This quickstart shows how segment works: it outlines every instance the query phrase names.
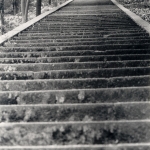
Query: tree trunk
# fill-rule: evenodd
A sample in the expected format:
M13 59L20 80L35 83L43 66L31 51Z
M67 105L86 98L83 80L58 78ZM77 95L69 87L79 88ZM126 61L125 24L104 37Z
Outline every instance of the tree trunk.
M0 0L0 10L1 24L1 34L4 34L4 0Z
M27 22L28 18L28 14L29 4L30 0L21 0L21 7L22 17L22 21L23 23Z
M22 21L24 24L25 20L25 0L21 0L21 7L22 17Z
M19 8L19 0L13 0L12 5L13 3L13 10L15 16L18 12Z
M41 13L41 5L42 1L41 0L37 0L36 7L36 16L40 15Z
M54 6L57 7L58 3L58 1L56 0L54 0Z
M53 4L52 3L52 0L49 0L49 5Z
M29 5L29 1L31 0L27 0L26 2L25 13L25 22L29 21L28 20L28 15Z

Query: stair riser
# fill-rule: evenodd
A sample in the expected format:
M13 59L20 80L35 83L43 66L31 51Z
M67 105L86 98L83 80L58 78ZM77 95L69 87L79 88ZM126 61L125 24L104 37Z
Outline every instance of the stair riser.
M128 39L130 38L126 39L128 38L120 39L113 39L105 38L107 39L103 38L95 38L79 39L68 39L62 40L64 39L58 40L53 39L51 40L29 40L29 39L24 41L24 40L17 41L15 40L11 40L11 43L18 43L15 45L22 44L32 44L36 43L37 44L41 42L44 44L45 42L45 44L50 43L56 43L54 44L62 43L66 43L68 45L67 41L68 42L71 44L73 44L77 42L84 42L82 43L91 42L89 43L93 42L97 42L101 44L108 44L106 43L110 44L119 43L117 44L132 43L137 43L142 42L140 43L149 42L150 40L150 38L142 37L144 38L142 38L138 39L140 38Z
M18 63L16 64L21 63L51 63L68 62L80 62L97 61L104 61L106 63L108 61L116 61L133 60L149 60L150 56L148 55L125 55L111 56L107 55L105 56L101 55L103 56L97 56L93 55L92 57L88 56L75 56L69 57L65 56L60 58L61 57L50 57L44 58L46 57L36 58L19 58L21 59L14 58L10 59L12 58L2 59L1 57L0 62L0 63L5 64L14 63Z
M83 56L90 55L98 55L106 53L103 51L95 51L85 50L83 51L62 51L56 52L58 51L53 51L37 52L22 52L24 53L20 52L10 52L10 53L8 52L0 53L0 58L25 58L36 57L34 58L43 57L50 57L65 56L81 56L85 55ZM147 51L147 55L149 52L150 51ZM142 53L145 54L145 51Z
M60 43L51 43L49 42L45 43L47 42L43 43L45 42L41 43L25 43L27 44L23 43L24 44L19 43L15 44L17 43L8 44L8 46L11 45L14 47L33 47L31 46L35 47L37 46L37 47L39 46L40 47L44 46L42 47L55 46L78 46L78 45L87 46L96 45L94 46L101 45L114 45L112 44L117 45L118 43L118 47L120 46L121 48L122 44L124 47L124 45L128 45L129 43L129 46L132 45L134 46L136 44L140 44L138 43L143 41L139 41L135 40L133 44L132 43L131 41L120 42L116 43L115 41L113 42L71 42L73 43L69 42L65 43L66 42L62 43L64 42ZM143 42L139 48L143 48L147 45L145 44L150 45L150 40L146 40L148 41Z
M43 39L61 39L61 40L65 38L71 39L78 38L83 38L81 39L85 38L87 39L91 38L95 38L104 39L105 36L106 36L106 39L127 39L127 36L130 40L130 38L133 39L139 39L140 37L140 36L144 38L142 39L149 39L149 37L144 33L145 34L140 33L142 34L119 34L115 36L116 35L108 35L108 36L106 35L99 34L95 35L94 34L92 35L88 35L90 34L84 35L85 34L81 35L82 34L78 35L74 34L75 35L63 35L63 34L59 36L57 35L49 35L51 36L44 34L46 35L42 34L44 35L23 35L22 37L22 35L18 37L15 37L12 39L16 40L14 39L19 40L29 40L40 39L38 40ZM132 37L134 36L135 38Z
M0 82L0 90L3 91L26 91L45 90L53 90L72 89L83 89L88 88L86 89L95 88L109 88L122 87L126 87L145 86L149 86L149 82L150 78L149 76L144 76L138 77L124 77L112 78L104 79L106 78L98 79L82 79L58 80L36 80L30 81L32 80L20 81L10 81L12 82L6 81Z
M87 26L89 23L89 25L94 24L100 24L105 25L105 24L109 26L109 25L113 24L112 25L116 24L117 25L122 25L122 26L126 24L128 26L129 26L133 27L134 25L138 27L137 28L141 29L137 26L138 25L125 18L124 20L126 21L123 22L119 20L118 21L116 20L110 20L110 18L108 18L104 16L104 18L101 14L99 17L95 17L91 18L89 15L89 14L86 15L90 17L86 19L82 18L76 18L76 15L74 18L70 18L62 19L62 18L55 20L57 19L48 19L48 21L43 20L37 24L34 25L34 27L36 27L41 25L45 25L47 24L48 26L55 25L55 23L57 27L59 25L63 25L67 24L69 26L73 24L74 25L80 25L81 23L81 27L83 25ZM61 16L64 17L64 15ZM118 18L120 18L119 15ZM31 27L33 27L32 25Z
M99 13L99 17L96 13L96 15L88 14L83 15L85 16L81 15L77 15L71 14L70 16L68 15L64 15L62 14L66 12L63 12L61 10L62 16L59 17L59 15L56 15L49 17L46 18L41 20L41 21L38 22L41 24L53 24L53 23L55 24L56 22L60 23L64 23L68 22L69 23L73 23L69 20L74 18L74 22L80 21L79 20L79 19L86 22L87 21L91 21L89 22L94 23L100 21L103 23L110 23L123 24L121 23L126 24L133 24L138 25L135 23L129 18L125 16L124 15L124 20L120 20L121 15L119 16L117 11L112 13L116 13L114 15L118 16L116 17L118 18L114 18L113 16L113 19L111 14L111 18L106 17L106 13L105 15L101 13L100 15ZM71 10L70 13L72 13ZM109 12L108 15L110 15ZM106 18L101 18L104 17ZM63 16L63 20L62 18ZM38 25L37 23L36 25Z
M91 14L86 14L88 12L95 12L97 11L89 10L94 8L88 7L87 11L82 8L84 7L79 8L74 11L74 6L72 9L68 10L61 10L62 15L61 16L59 11L58 11L54 14L48 16L42 19L40 22L44 22L42 21L48 22L50 20L55 21L55 20L59 21L63 21L65 20L69 22L70 21L72 21L69 19L77 19L90 20L92 21L99 17L101 20L106 21L101 17L106 17L106 18L111 20L109 21L114 21L125 22L127 20L133 23L133 21L122 12L121 13L119 9L117 9L117 10L113 8L108 12L107 7L106 5L105 8L107 9L103 10L102 6L101 8L97 7L93 7L96 8L98 11L99 9L98 13L100 13L99 15L95 14L97 15ZM79 13L84 13L84 12L86 13L83 15L76 15ZM125 19L124 20L120 20L117 18L121 17ZM75 14L68 14L66 16L66 12L67 14L69 12L72 13L72 12ZM111 18L107 18L110 16L115 16ZM79 11L75 13L74 13L75 11ZM65 14L64 16L63 13L65 13ZM108 9L110 9L109 7Z
M41 42L45 43L43 42L49 43L47 42L52 43L56 42L54 43L61 42L72 42L70 43L75 42L79 42L84 41L82 42L88 41L93 42L100 41L100 39L98 38L92 38L82 39L78 38L80 39L59 39L58 40L56 39L57 40L53 39L42 40L44 39L38 40L32 40L34 39L28 40L19 40L21 41L17 40L11 40L12 44L13 43L15 42L16 44L16 42L21 44L26 43L26 44L31 43L37 43ZM144 38L143 38L144 40L146 39Z
M46 42L64 42L71 41L69 42L78 41L89 41L100 40L98 41L102 40L106 41L121 40L119 41L126 40L137 40L141 39L142 40L146 40L150 39L149 37L143 36L139 36L123 37L107 37L107 38L99 36L99 37L97 36L96 38L95 36L91 37L87 37L85 36L84 38L79 36L75 36L75 37L70 39L69 37L68 40L66 36L66 39L61 38L59 39L55 39L51 37L48 37L48 35L46 40L45 38L47 37L44 37L44 39L34 40L36 39L30 37L29 40L27 37L23 39L23 36L21 40L21 37L15 38L12 40L11 39L12 44L13 42L22 43L29 43L27 42L33 43L37 43L41 41ZM38 37L36 38L38 39Z
M105 55L114 55L125 54L123 55L128 54L136 54L134 55L139 54L149 54L150 52L150 50L148 49L134 49L136 50L132 49L124 49L126 50L121 49L119 50L109 50L105 51Z
M29 29L41 27L46 27L44 28L53 27L53 29L55 25L55 29L57 27L68 27L66 26L71 27L90 27L94 25L94 26L98 25L97 26L101 25L112 26L110 25L115 26L119 25L117 26L122 26L135 27L136 24L131 22L127 23L117 22L108 22L106 19L105 23L103 20L98 19L98 21L88 23L86 22L77 22L79 23L75 22L71 23L73 22L62 22L62 24L60 20L58 23L58 20L56 24L56 22L50 22L52 23L46 22L39 22L39 23L32 26L27 29Z
M10 92L1 92L0 95L0 104L3 105L11 105L37 104L56 104L57 101L58 103L58 97L64 97L64 104L77 103L106 103L125 102L142 102L147 101L149 102L150 97L149 92L150 88L149 87L145 88L147 87L136 88L116 88L114 89L112 88L87 90L83 89L75 90L49 91L42 91L34 92L36 91L28 92L14 92L16 91Z
M88 31L84 30L86 31L81 30L80 32L80 30L76 31L67 31L63 33L58 32L54 31L49 33L45 32L41 32L41 33L38 31L36 31L40 33L32 32L33 31L28 32L30 31L23 31L25 32L18 34L22 36L24 35L25 36L31 35L29 36L35 35L39 36L40 35L55 35L57 36L62 34L63 36L63 34L66 35L70 35L71 32L71 35L81 35L79 34L83 35L87 35L92 34L90 35L96 34L94 35L103 34L112 34L116 36L121 34L124 35L139 35L141 34L149 36L147 35L149 34L147 34L143 31L142 30L138 30L134 29L135 30L128 30L130 29L126 30L120 30L118 29L117 31L111 30L111 27L109 30L103 31L96 31L90 30L92 31Z
M96 11L91 12L93 11L88 11L86 12L85 15L77 15L78 14L83 14L82 12L76 13L77 14L75 15L71 12L73 11L69 11L71 15L70 16L68 15L63 15L63 13L67 13L62 11L61 12L62 14L59 18L58 15L51 16L49 17L44 18L46 19L41 20L42 24L44 21L44 23L57 22L76 22L78 21L79 23L84 21L85 22L94 22L103 21L104 23L110 20L110 22L114 22L114 21L116 22L129 24L127 22L127 20L130 24L130 22L133 23L133 21L123 14L119 12L115 11L117 12L111 12L107 13L97 12L100 13L98 16L96 12L96 15L93 14ZM124 21L118 19L120 18L124 18ZM88 12L88 14L86 14L87 12ZM113 15L111 14L114 13ZM89 14L91 13L92 13L92 14Z
M149 75L150 73L150 68L131 68L125 69L127 68L117 69L113 69L109 68L111 69L107 69L87 70L77 70L71 71L67 70L57 71L37 72L15 72L11 71L7 73L8 72L0 72L0 79L3 80L26 80L43 79L63 79L80 78L106 78L115 77L126 76L130 76Z
M49 51L47 50L52 51L59 51L78 50L76 51L85 50L97 50L101 51L110 50L131 49L149 49L149 44L143 44L145 45L138 43L140 44L125 44L121 45L117 44L111 45L112 44L104 45L90 45L86 46L88 45L73 46L75 45L71 46L56 46L58 47L54 46L48 47L49 46L43 47L39 47L41 46L35 47L13 47L15 46L11 44L7 44L8 47L6 48L2 48L1 47L0 52L10 52L14 51L21 52L26 52L30 51L30 52Z
M138 27L140 30L139 26L137 26L138 25L134 23L129 21L130 20L126 20L126 22L113 21L109 20L111 21L105 19L103 20L99 18L95 18L95 21L90 21L82 20L82 21L78 19L77 20L73 22L63 21L59 20L59 21L48 22L48 21L46 22L42 21L37 24L34 25L28 28L29 29L40 27L54 27L52 28L57 27L67 27L65 26L72 27L91 27L92 25L97 26L101 25L104 26L104 25L109 26L120 26L135 27L136 25L138 30Z
M44 31L38 30L40 31L36 30L35 31L33 30L29 31L27 30L23 32L26 33L43 33L52 32L53 34L53 32L57 33L64 32L77 32L75 33L80 32L91 32L96 31L94 32L103 30L106 31L104 30L109 31L114 31L114 30L118 31L122 30L122 32L124 32L128 31L129 33L129 29L127 28L128 29L123 28L119 28L115 27L113 28L107 27L109 28L105 28L101 27L103 28L95 28L91 29L93 28L89 29L82 28L80 29L62 29L64 28L56 30L53 29L45 30L46 31L42 30ZM130 29L132 31L136 32L136 30ZM139 31L138 29L137 31Z
M149 60L145 61L141 60L142 61L124 61L112 62L114 61L106 62L87 62L81 63L83 62L78 63L72 62L74 63L60 63L42 64L38 63L30 64L8 64L10 65L5 64L1 64L0 67L0 71L6 71L6 73L12 71L42 71L57 70L74 69L88 69L93 68L97 69L102 68L114 68L131 67L148 67L150 65L150 61Z
M44 25L36 27L32 27L32 32L35 31L35 32L39 30L42 31L46 31L44 30L48 31L52 31L63 30L68 30L66 31L71 30L82 30L83 28L84 32L86 30L93 30L95 29L100 30L105 29L103 30L111 28L112 29L122 29L120 28L127 29L134 29L135 27L136 26L123 25L125 26L121 25L111 25L95 24L96 25L92 24L94 25L89 26L91 25L87 26L71 26L73 25L69 26L60 26L62 25L53 27L51 26L42 26ZM30 29L26 30L29 31L30 31Z
M57 122L64 121L95 121L116 120L128 120L145 119L150 119L150 103L136 103L132 104L128 103L129 104L122 103L124 104L93 104L71 105L63 105L39 106L18 106L20 107L14 106L1 106L0 109L0 122L52 122L59 121ZM65 100L63 96L59 96L57 101L55 102L57 103L61 103Z
M81 31L79 31L73 32L75 31L70 31L66 32L68 31L62 33L53 31L53 32L48 33L46 32L37 33L35 32L36 33L32 32L28 33L28 31L25 32L24 30L24 32L19 34L19 36L29 36L27 37L34 36L42 36L46 35L44 36L49 35L51 38L52 36L59 37L65 35L67 36L68 34L70 37L74 35L75 36L83 35L83 36L87 35L86 36L88 35L89 37L95 35L93 36L106 35L113 37L131 36L129 35L134 36L148 36L148 34L143 31L135 30L126 30L124 31L118 30L115 32L111 30L107 30L105 31L83 31L85 32Z

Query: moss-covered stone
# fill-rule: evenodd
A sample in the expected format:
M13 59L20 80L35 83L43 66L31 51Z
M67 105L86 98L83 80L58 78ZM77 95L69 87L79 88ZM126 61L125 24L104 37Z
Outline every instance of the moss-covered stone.
M0 143L2 146L7 145L7 146L18 145L23 145L21 146L30 145L55 145L59 144L60 145L87 144L108 144L129 143L137 143L139 142L144 143L148 143L150 138L149 135L149 130L150 126L149 122L133 122L127 122L121 121L123 122L119 122L97 123L66 123L56 124L58 123L50 124L17 124L5 126L1 125L0 127L1 129L1 133L0 135L1 139Z
M65 101L65 97L62 95L58 95L60 96L56 98L56 100L59 105L45 105L37 106L39 105L33 106L10 106L4 106L0 107L0 122L52 122L59 121L57 122L64 121L81 121L85 122L90 121L96 121L117 120L135 120L139 119L143 120L146 119L150 119L150 103L148 102L139 102L131 104L130 102L126 103L114 104L110 103L102 104L96 103L98 104L74 104L62 105Z

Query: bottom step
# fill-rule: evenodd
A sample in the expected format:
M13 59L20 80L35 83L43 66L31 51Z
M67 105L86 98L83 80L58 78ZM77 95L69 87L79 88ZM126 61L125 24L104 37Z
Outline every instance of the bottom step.
M96 144L94 145L101 144L111 144L136 143L150 143L150 120L136 120L132 121L109 121L87 122L59 122L48 123L44 122L38 123L4 123L0 124L0 145L3 146L27 146L25 145L31 146L35 146L58 145L83 145L87 144L89 145Z

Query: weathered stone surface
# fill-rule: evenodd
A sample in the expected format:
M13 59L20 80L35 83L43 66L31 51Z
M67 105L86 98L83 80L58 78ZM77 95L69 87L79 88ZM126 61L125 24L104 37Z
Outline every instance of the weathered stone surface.
M150 64L150 60L127 60L123 61L111 61L103 62L105 61L87 62L73 62L55 63L27 63L21 64L23 63L15 64L1 64L0 67L0 71L6 71L7 73L12 71L35 71L33 72L42 71L58 70L62 70L69 69L71 70L76 69L87 69L94 68L98 69L103 68L125 68L126 66L126 70L129 67L148 67Z
M149 75L150 73L150 68L148 67L134 67L132 68L115 68L91 69L85 69L63 70L42 71L38 72L26 71L16 72L18 71L10 71L6 73L7 72L0 72L0 80L28 80L45 79L60 79L85 78L108 78L112 77L129 76Z
M58 105L54 105L48 106L44 105L38 106L39 105L32 106L26 105L28 106L4 106L0 107L0 122L52 122L59 121L57 122L64 121L69 121L67 122L74 121L85 121L83 122L92 121L96 121L117 120L134 120L139 119L143 120L146 119L150 119L150 104L149 102L145 102L129 103L131 102L114 104L113 103L97 104L67 104L62 105L65 101L65 96L59 94L56 98L56 103L58 103Z
M56 99L59 95L63 95L65 97L65 101L62 103L107 103L126 102L136 102L149 101L150 99L149 87L134 87L130 88L116 88L96 89L92 89L68 90L60 90L44 91L40 91L12 92L11 91L5 92L0 92L0 103L1 105L16 104L20 104L18 105L25 104L54 104L58 102Z
M132 77L123 77L105 78L94 78L76 79L54 79L56 80L51 79L39 80L41 79L35 80L28 80L22 81L24 80L4 81L0 81L0 90L3 91L27 91L46 90L53 90L72 89L82 89L99 88L124 87L146 86L149 86L149 82L147 82L150 78L149 76L134 76Z
M62 145L83 144L108 144L129 143L136 143L140 142L144 143L146 142L150 142L150 132L149 134L150 123L148 122L134 121L132 122L118 122L91 123L89 122L81 124L79 123L66 123L56 124L58 123L50 124L17 124L11 125L11 124L7 126L6 125L2 125L0 126L1 132L0 136L2 140L0 142L1 146L8 145L6 146L15 145L23 145L21 146L30 145L53 145L57 144Z

